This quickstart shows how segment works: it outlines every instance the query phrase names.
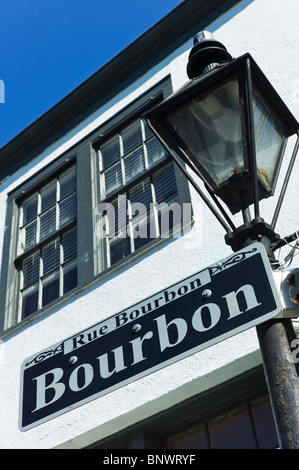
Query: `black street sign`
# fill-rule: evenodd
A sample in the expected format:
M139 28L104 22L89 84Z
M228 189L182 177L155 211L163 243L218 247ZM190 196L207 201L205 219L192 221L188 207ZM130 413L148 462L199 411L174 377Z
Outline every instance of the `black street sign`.
M21 372L20 427L23 431L107 393L130 382L223 340L235 334L269 319L277 315L281 309L279 297L265 250L261 244L256 243L158 293L127 309L28 358L23 362Z

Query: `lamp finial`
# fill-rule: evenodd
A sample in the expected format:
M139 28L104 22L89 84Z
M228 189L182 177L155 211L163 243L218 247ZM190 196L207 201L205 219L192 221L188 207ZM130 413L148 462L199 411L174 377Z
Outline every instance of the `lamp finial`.
M194 45L190 52L188 65L187 66L187 73L189 78L195 78L215 68L221 62L226 62L231 60L232 58L223 44L215 40L213 34L210 32L205 30L198 33L194 38Z

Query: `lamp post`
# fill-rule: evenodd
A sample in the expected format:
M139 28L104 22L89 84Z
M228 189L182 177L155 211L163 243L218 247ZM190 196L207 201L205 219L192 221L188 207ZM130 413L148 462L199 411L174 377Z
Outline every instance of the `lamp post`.
M223 44L215 40L211 33L203 31L194 38L194 46L191 50L187 67L189 81L179 90L149 112L146 117L149 126L182 170L226 231L225 241L235 252L256 241L264 244L273 270L278 267L274 254L275 248L284 243L275 231L275 227L299 145L299 124L249 53L233 60ZM295 337L291 319L274 319L258 326L257 331L280 448L299 448L299 380L295 364L290 359L290 343ZM273 195L286 145L287 139L297 133L297 139L271 224L266 223L260 215L259 201ZM236 227L225 206L233 215L241 211L243 216L243 225ZM192 177L186 166L204 181L204 191ZM251 205L255 214L251 217Z

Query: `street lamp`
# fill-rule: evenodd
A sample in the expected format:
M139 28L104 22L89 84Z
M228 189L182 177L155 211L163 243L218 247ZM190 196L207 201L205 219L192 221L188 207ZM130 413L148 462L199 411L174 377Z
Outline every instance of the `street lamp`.
M150 111L146 117L148 125L180 167L226 231L225 240L235 252L256 241L264 243L273 269L277 267L273 250L284 243L274 229L299 146L299 124L249 53L233 60L223 44L216 41L211 33L203 31L194 38L194 46L190 51L187 73L190 80L180 89ZM294 364L290 365L287 357L293 328L290 320L281 319L271 321L257 327L272 406L281 448L299 447L299 383ZM273 195L288 138L297 133L297 139L271 224L266 223L260 215L259 201ZM234 214L242 211L243 224L236 228L225 206ZM204 181L205 193L186 169L185 165ZM285 376L279 380L278 371L282 366ZM254 218L250 213L250 205L254 205ZM286 404L285 408L281 406L282 398ZM277 350L273 352L273 342Z

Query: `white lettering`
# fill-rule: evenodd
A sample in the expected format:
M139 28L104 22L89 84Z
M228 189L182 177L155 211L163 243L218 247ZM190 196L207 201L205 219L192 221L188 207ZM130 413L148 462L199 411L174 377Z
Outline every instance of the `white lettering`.
M187 331L187 325L186 321L181 318L177 318L173 320L167 324L166 321L165 315L156 318L155 321L157 322L158 332L160 344L161 352L163 352L166 348L170 347L174 347L182 341L186 335ZM176 328L176 334L177 340L172 343L170 342L169 333L170 328Z
M114 357L114 362L115 366L113 370L109 371L108 357L108 353L106 353L98 357L97 358L99 362L100 376L103 378L107 378L111 376L111 375L120 371L126 368L125 364L124 366L124 362L123 347L121 346L111 351L113 353Z
M233 318L247 311L257 307L262 304L258 302L252 285L246 284L238 289L237 291L233 291L223 296L224 299L226 300L229 312L229 319ZM237 297L239 294L243 294L243 298L246 303L246 310L240 310L238 301ZM240 301L240 295L239 298Z
M153 336L153 332L149 331L141 338L139 337L129 342L132 344L133 357L133 361L132 365L133 365L146 359L143 355L142 346L143 342L147 339L151 339Z
M86 364L86 363L79 366L74 370L70 376L69 382L69 386L72 391L77 392L84 389L85 388L92 382L94 375L93 367L89 364ZM79 379L78 377L81 370L83 370L83 375L81 371L81 376L82 374L84 379L81 386L79 386Z
M108 379L112 376L126 369L126 378L134 376L134 369L130 372L129 367L149 359L152 349L152 343L147 343L157 334L161 353L170 348L174 348L173 358L180 353L179 348L175 349L190 333L190 344L201 345L201 334L194 338L195 334L192 328L199 333L203 333L214 328L220 321L223 314L223 321L229 320L261 305L257 299L253 286L249 284L245 284L237 290L222 296L223 311L216 303L204 303L193 312L186 312L185 318L171 316L171 320L165 313L152 319L157 329L146 331L143 335L127 341L126 345L106 350L107 352L96 357L98 363L96 367L88 363L79 364L63 381L64 370L59 367L55 368L32 379L36 384L36 403L32 413L54 403L62 397L66 390L77 393L88 387L93 381L96 375L99 384L101 379ZM186 295L188 291L199 288L202 280L196 276L191 283L183 282L164 291L158 296L139 304L126 312L121 313L114 317L117 327L122 326L134 320L160 306L169 305L178 297ZM106 333L110 328L110 323L104 324L102 323L70 339L70 344L73 349L82 347ZM294 363L299 363L299 339L294 339L291 344L292 349L292 359ZM168 351L165 356L161 354L161 365L169 356ZM186 352L188 346L187 341L179 347ZM100 391L105 389L104 384L100 384ZM203 335L202 344L205 340L205 335ZM124 357L130 347L128 355ZM126 338L118 338L122 340Z
M192 325L196 331L201 332L207 331L215 326L219 322L221 315L221 311L217 304L209 303L202 306L195 311L192 318Z
M133 468L136 464L138 459L138 457L125 457L121 456L119 457L112 454L103 458L103 464L108 465L128 465Z
M64 393L65 389L65 385L61 382L59 382L63 375L63 369L59 368L56 368L33 379L36 381L36 408L32 411L36 411L42 408L51 404L59 399ZM51 399L47 401L46 398L46 392L52 390L51 395L53 395ZM52 375L53 379L50 384L46 385L47 378Z
M123 325L124 324L128 321L127 314L128 313L124 312L119 314L115 317L116 324L116 328L118 328L118 327Z
M147 462L149 465L154 464L179 464L183 465L190 464L195 461L195 455L193 454L189 455L177 454L173 454L175 455L169 454L155 455L149 454L147 457Z

